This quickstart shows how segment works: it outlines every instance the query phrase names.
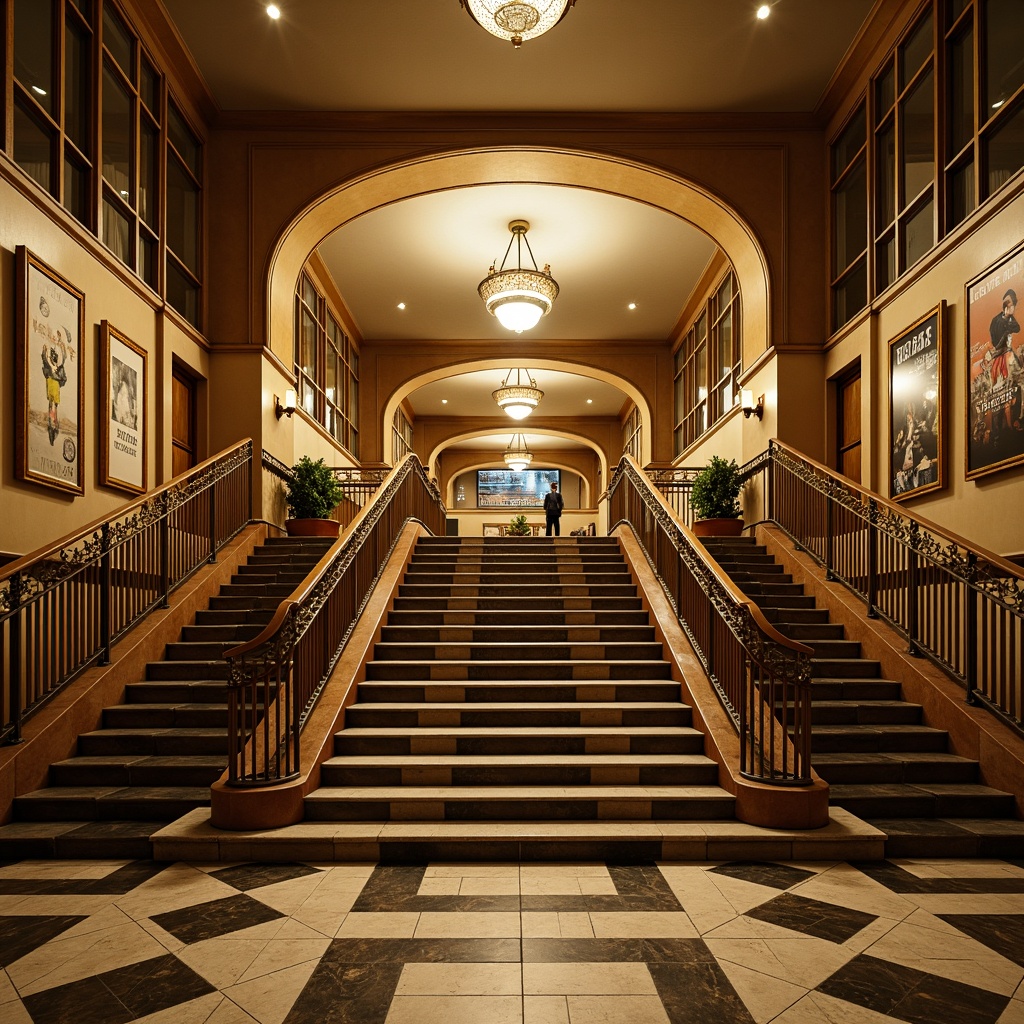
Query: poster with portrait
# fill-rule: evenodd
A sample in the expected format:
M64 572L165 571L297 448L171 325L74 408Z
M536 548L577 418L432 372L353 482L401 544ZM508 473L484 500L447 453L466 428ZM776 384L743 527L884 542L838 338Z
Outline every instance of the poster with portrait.
M1024 247L1020 247L969 283L966 288L967 410L966 478L971 479L1006 468L1024 461L1024 338L1021 334L1018 296L1024 296Z
M84 294L36 257L24 246L17 246L17 294L15 377L19 402L16 411L16 476L21 479L78 495L84 494L83 414L84 410Z
M944 446L942 404L943 328L945 308L944 302L889 341L890 498L896 502L944 487Z
M136 494L144 493L147 487L147 455L146 432L147 392L146 352L105 320L101 322L101 340L100 441L101 459L100 484Z

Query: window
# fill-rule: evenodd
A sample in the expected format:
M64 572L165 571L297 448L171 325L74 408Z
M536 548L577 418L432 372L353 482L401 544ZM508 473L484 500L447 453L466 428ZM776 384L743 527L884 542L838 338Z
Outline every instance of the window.
M407 455L414 450L413 445L413 425L403 410L400 406L395 412L393 419L393 457L396 465Z
M675 401L675 455L679 455L738 403L740 392L738 380L742 356L739 296L735 275L730 271L709 298L675 353L674 397Z
M639 409L634 405L623 423L622 430L622 453L630 455L639 462L642 457L642 426Z
M311 277L303 273L296 297L295 362L298 407L319 424L354 456L358 456L358 349L345 332Z
M1024 168L1024 61L1014 31L1020 15L1020 0L930 0L873 76L867 104L861 102L831 146L832 232L831 274L832 330L839 329L926 254ZM870 161L864 144L871 139Z
M142 41L113 0L13 0L12 66L14 70L13 138L7 140L15 163L102 241L109 251L192 324L200 327L201 297L201 215L202 145L173 99L167 97L164 78L146 52Z

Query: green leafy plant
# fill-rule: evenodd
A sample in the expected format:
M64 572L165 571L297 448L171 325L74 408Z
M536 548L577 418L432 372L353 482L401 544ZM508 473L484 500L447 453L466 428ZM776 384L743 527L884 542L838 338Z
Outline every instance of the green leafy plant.
M712 456L707 466L698 473L694 479L690 497L690 504L696 519L736 518L742 513L738 498L741 485L739 477L739 468L734 460L727 461L719 456Z
M525 515L512 516L507 532L510 536L527 536L532 534L532 529Z
M297 519L327 519L345 494L339 482L322 458L315 461L304 455L292 469L292 478L286 492L286 500L291 517Z

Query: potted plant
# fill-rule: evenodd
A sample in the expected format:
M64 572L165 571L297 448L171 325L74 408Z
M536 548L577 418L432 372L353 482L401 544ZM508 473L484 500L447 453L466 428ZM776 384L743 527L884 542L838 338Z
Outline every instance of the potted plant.
M514 536L528 536L532 535L532 529L524 514L520 514L516 516L513 516L507 529L507 535Z
M697 536L739 536L742 532L741 508L738 499L740 489L739 468L734 460L727 460L713 455L708 464L695 476L690 496L690 505L694 515L692 530Z
M345 495L339 482L322 458L314 461L308 456L303 456L293 468L291 480L286 489L286 500L290 516L285 525L287 533L292 536L318 536L337 537L341 526L338 522L329 518L334 509Z

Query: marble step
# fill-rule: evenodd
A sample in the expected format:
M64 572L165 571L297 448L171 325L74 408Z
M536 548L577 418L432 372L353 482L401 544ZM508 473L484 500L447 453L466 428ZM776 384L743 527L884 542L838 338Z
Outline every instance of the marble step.
M78 740L78 754L85 756L103 756L111 754L129 754L167 756L190 755L226 755L228 747L226 730L222 728L199 728L111 729L107 728L80 734Z
M151 786L108 787L104 786L55 786L16 797L14 803L16 816L22 821L70 821L125 820L172 821L198 806L208 806L210 798L209 787Z
M866 819L887 818L1013 818L1015 795L980 784L919 782L914 784L902 783L887 783L866 785L830 784L830 802Z
M165 786L192 787L208 787L220 777L226 766L225 757L215 755L185 755L144 756L128 754L86 757L78 756L56 762L50 766L49 782L51 786L95 786L118 787L132 786L155 787Z
M946 818L874 818L864 824L878 829L886 835L884 855L888 858L996 858L1016 860L1024 857L1024 821L1008 818L963 818L954 820Z
M437 596L415 595L396 596L393 607L397 610L416 611L445 610L471 610L483 612L503 611L514 612L638 611L642 609L641 599L634 594L622 596L594 596L589 593L574 596L550 595L527 597L517 593L496 596L478 595L441 595ZM233 600L212 598L211 601Z
M820 776L831 785L915 783L942 783L955 784L974 783L978 781L979 767L976 760L944 752L904 752L869 753L840 752L815 754L814 767Z
M183 660L151 662L146 665L146 678L151 681L170 680L212 680L229 678L229 664L221 659L204 659L202 660Z
M843 752L857 753L874 752L946 752L948 748L948 732L923 725L819 725L812 729L812 756L816 757L820 753Z
M585 597L591 600L620 597L636 597L636 588L632 582L589 584L585 581L558 583L551 581L542 580L532 583L515 584L499 581L492 583L442 583L434 584L414 582L399 583L398 596L406 598L428 597L442 597L455 600L467 598L509 598L511 589L511 596L521 602L534 598L556 598ZM286 596L291 590L286 590L281 596Z
M179 704L173 703L131 703L107 707L103 710L102 723L104 728L124 729L195 728L215 728L226 729L228 724L228 705L208 703ZM258 710L262 714L262 705Z
M678 702L680 693L680 683L667 679L658 681L628 680L554 683L542 681L482 681L476 682L366 681L359 684L359 701L402 703L419 702L430 703L463 702L468 704L523 701L569 703L580 701L644 701Z
M812 656L811 661L812 679L825 678L881 678L881 664L876 660L862 658L822 657Z
M923 718L921 705L899 700L820 700L815 697L811 706L812 726L836 725L865 726L878 725L919 724Z
M444 728L346 728L335 734L334 751L336 756L358 755L371 756L381 755L478 754L516 756L536 754L699 754L704 752L704 735L691 727L467 727L456 730Z
M413 820L468 821L530 820L569 821L716 820L734 814L735 798L716 785L700 786L541 786L523 787L467 786L337 787L323 786L305 798L306 821L406 821Z
M625 702L603 703L579 701L569 706L548 702L532 703L524 702L477 704L457 703L355 703L347 708L345 718L346 728L439 728L460 729L464 727L546 727L550 728L626 726L657 727L675 727L692 725L692 713L689 707L678 702Z
M503 624L488 626L479 625L419 626L388 625L382 628L381 641L387 644L419 644L484 643L521 642L535 644L579 643L588 644L600 643L647 642L653 641L655 633L653 626L648 624L634 625L519 625Z
M649 628L649 617L636 599L634 607L629 607L629 602L622 602L626 607L605 609L580 608L576 609L523 607L504 609L467 608L452 610L442 601L436 602L436 607L423 607L407 602L389 612L388 621L389 627L425 626L458 626L511 628L515 627L570 626L596 626L603 627L628 626Z
M506 755L417 755L384 757L360 756L333 757L324 762L321 769L321 781L323 786L481 786L700 785L717 783L718 765L703 754L659 754L633 755L605 754L523 755L510 762Z
M228 699L228 679L219 680L185 680L145 681L127 684L125 688L125 703L129 705L138 704L226 704Z
M419 661L371 661L366 666L366 679L371 680L418 680L429 681L452 680L568 680L579 681L609 679L647 679L670 678L671 666L668 661L637 660L508 661L458 660L438 660L427 663Z
M541 662L576 661L660 661L664 654L662 644L657 641L572 642L568 643L534 642L525 636L519 642L411 643L378 642L374 646L374 661L402 661L423 662L446 661L496 662L504 661Z

